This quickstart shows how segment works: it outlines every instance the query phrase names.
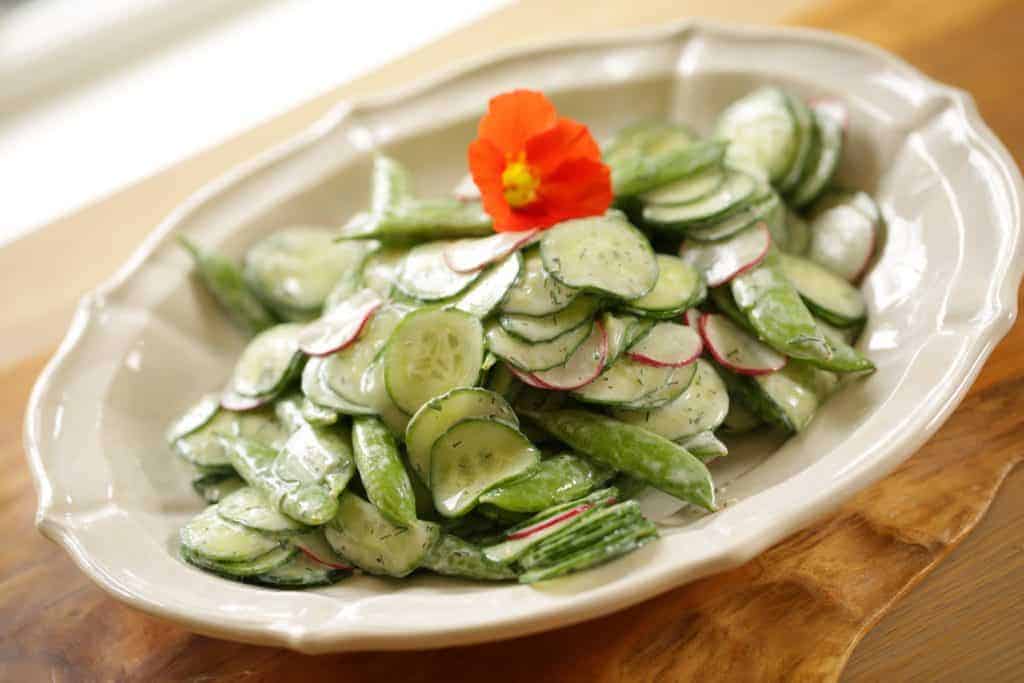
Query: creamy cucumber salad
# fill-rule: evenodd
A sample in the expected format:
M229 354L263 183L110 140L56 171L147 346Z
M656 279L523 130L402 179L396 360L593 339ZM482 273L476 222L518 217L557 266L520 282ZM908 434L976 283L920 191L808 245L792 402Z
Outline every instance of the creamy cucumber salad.
M242 265L182 238L194 260L198 278L227 315L251 337L223 391L205 396L171 425L166 441L195 471L194 488L209 505L180 531L181 556L196 566L225 577L266 586L295 588L330 584L356 571L392 577L429 572L477 580L536 582L603 564L657 539L658 526L642 514L635 497L653 486L696 510L715 511L715 487L707 462L728 456L728 434L760 429L803 431L830 394L875 368L853 345L868 316L857 283L871 264L882 225L879 209L866 193L833 186L842 151L846 113L836 101L810 103L776 88L762 88L728 106L707 138L675 122L645 122L626 127L603 149L616 201L606 214L564 221L546 229L495 233L469 182L452 198L421 198L400 162L381 156L374 163L370 206L338 230L309 226L286 227L250 246Z

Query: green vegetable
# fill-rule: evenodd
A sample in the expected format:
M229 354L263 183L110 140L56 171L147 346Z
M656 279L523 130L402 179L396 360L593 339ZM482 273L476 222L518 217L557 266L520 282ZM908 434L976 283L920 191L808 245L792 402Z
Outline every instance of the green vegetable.
M358 417L353 420L352 432L355 463L368 498L391 522L400 526L407 526L416 521L416 504L413 488L400 456L396 440L389 430L379 419L372 417Z
M242 272L234 262L215 252L202 249L183 235L178 235L178 241L192 256L196 266L200 280L229 317L236 325L249 334L256 334L275 325L277 321L273 315L247 287Z

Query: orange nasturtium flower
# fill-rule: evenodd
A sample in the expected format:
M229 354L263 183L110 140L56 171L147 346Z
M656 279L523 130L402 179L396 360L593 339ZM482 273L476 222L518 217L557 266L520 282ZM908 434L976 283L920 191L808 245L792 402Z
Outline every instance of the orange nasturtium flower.
M469 146L468 159L472 176L481 193L484 210L492 217L495 231L502 232L544 228L568 219L603 214L613 200L609 169L601 160L600 150L586 126L559 115L553 105L541 92L517 90L493 97L478 127L478 137Z

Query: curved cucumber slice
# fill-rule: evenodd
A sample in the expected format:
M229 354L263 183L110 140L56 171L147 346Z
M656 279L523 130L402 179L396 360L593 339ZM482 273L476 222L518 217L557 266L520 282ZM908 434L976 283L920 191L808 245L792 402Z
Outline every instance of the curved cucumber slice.
M192 256L201 281L217 302L237 326L250 333L255 334L276 324L276 320L259 299L247 287L243 274L233 261L213 251L204 250L180 234L177 239Z
M479 277L480 271L462 273L452 270L447 264L444 254L449 242L438 241L426 243L413 248L404 258L396 276L395 284L406 296L425 301L436 301L455 296L464 290Z
M330 585L346 574L344 570L338 570L318 562L303 553L299 552L294 554L289 560L265 573L258 574L251 577L250 581L263 585L282 588L304 588L317 586Z
M674 441L702 432L714 430L719 427L729 412L730 404L726 387L712 365L703 359L698 359L695 377L686 390L674 400L659 408L645 411L637 411L617 409L613 411L614 417L626 423L641 427Z
M304 420L315 426L322 427L329 426L335 424L339 417L339 413L333 409L327 408L313 402L308 398L303 398L300 409Z
M373 410L367 406L356 404L340 396L329 386L324 376L324 368L327 363L327 358L311 358L307 362L302 374L301 386L302 392L310 402L317 406L337 411L347 415L365 415L372 414Z
M874 252L876 237L876 223L866 216L863 211L850 204L841 204L822 211L816 211L811 220L811 238L807 253L808 258L851 282L858 280L867 267Z
M588 290L628 300L637 299L650 291L658 279L658 264L648 239L625 220L613 215L599 217L576 219L564 222L544 233L540 243L540 251L545 269L558 281L570 287Z
M398 304L390 303L377 310L356 341L341 351L326 357L321 370L321 377L330 389L347 401L356 405L371 406L371 399L363 389L363 377L370 365L384 347L395 328L411 309Z
M259 397L277 393L296 375L304 359L298 347L298 338L304 326L297 324L282 324L269 329L256 336L244 350L235 367L230 383L231 390L244 396Z
M573 392L573 396L580 401L604 405L638 407L651 407L669 402L684 391L693 374L693 368L655 367L633 360L627 356L623 356L590 383Z
M174 442L173 446L176 452L186 460L197 466L205 468L230 468L232 464L229 452L223 445L218 437L223 434L248 438L273 448L281 447L287 437L287 432L268 410L263 409L240 413L221 410L208 423L198 430Z
M709 287L717 287L726 283L734 277L758 265L765 257L772 243L770 233L762 223L739 232L723 241L707 243L690 240L685 241L681 248L681 258L702 273Z
M813 114L801 98L787 93L786 100L792 114L796 129L797 140L795 154L789 169L778 185L780 192L787 193L791 191L800 183L801 179L807 172L813 149L817 143L816 138L817 134Z
M472 417L492 417L519 426L518 418L512 408L502 396L486 389L473 387L459 387L426 402L413 416L406 429L405 436L407 450L410 463L423 482L430 484L430 453L435 441L457 422Z
M391 522L404 527L416 522L416 506L413 488L400 456L397 443L387 427L378 418L364 417L353 420L352 432L355 463L368 498Z
M781 202L776 194L769 194L732 213L722 221L706 225L695 226L687 231L687 235L693 239L708 242L713 242L729 238L764 221L770 232L773 226L779 225L776 216L782 206Z
M210 422L220 410L220 396L216 394L206 394L170 425L166 432L166 441L170 444L200 429Z
M745 164L751 163L764 170L771 181L777 182L783 179L792 166L797 153L799 144L797 124L785 93L776 88L766 87L757 90L732 103L720 116L716 129L716 136L731 141L726 158Z
M480 496L480 502L492 504L505 510L517 512L537 512L559 504L571 501L586 495L610 479L615 473L606 466L570 453L564 453L542 460L529 475L495 487Z
M486 557L480 547L447 533L442 533L438 542L433 545L423 560L422 566L438 574L480 580L507 580L516 578L516 573L506 566L493 561Z
M552 277L544 268L539 250L534 249L525 254L523 271L517 282L510 290L501 307L502 313L536 316L541 316L554 313L567 307L579 295L579 290L565 286Z
M745 433L757 428L763 424L762 420L753 412L740 401L730 401L729 410L721 426L721 430L726 433L733 434L738 434Z
M640 319L632 315L624 315L605 312L600 319L600 323L605 332L607 349L605 362L606 366L614 363L634 339L630 335L631 331L641 323Z
M807 222L800 216L788 208L784 210L783 220L787 237L787 243L783 245L777 245L781 249L788 253L800 256L806 252L810 242L810 228Z
M512 335L527 342L542 342L554 339L579 326L591 321L600 304L599 300L592 296L580 296L565 308L557 312L538 317L515 314L502 314L498 321L504 329Z
M679 258L670 255L658 254L656 258L658 270L658 277L654 287L645 295L628 303L629 309L648 315L670 314L674 317L677 313L703 299L705 292L701 275L693 266Z
M282 514L270 503L262 492L252 487L245 487L224 498L217 506L217 512L225 520L271 535L287 535L305 532L307 528Z
M550 341L535 343L525 342L510 335L497 323L491 323L486 332L486 343L492 353L519 369L528 372L548 369L565 364L575 351L590 335L592 325L581 325Z
M282 546L253 559L244 561L220 561L211 559L190 551L187 547L182 546L182 558L196 566L231 579L241 579L269 572L284 564L294 557L298 551L294 547Z
M455 308L482 319L490 315L507 297L517 281L523 268L523 258L520 252L516 252L484 271L480 278L475 282L451 305Z
M702 169L719 164L725 152L725 145L719 140L698 140L686 127L670 124L641 124L630 127L619 134L608 149L604 159L611 169L612 185L617 196L634 196L690 175Z
M677 205L690 203L704 198L711 195L722 185L728 175L721 168L714 166L645 193L638 197L645 205Z
M817 153L813 157L806 173L792 193L791 201L794 206L803 207L814 201L821 193L834 176L841 157L843 141L842 124L832 113L830 107L820 105L812 108L818 138Z
M719 219L747 205L757 194L762 187L761 183L747 173L735 170L730 170L725 180L714 193L698 201L676 206L651 205L643 209L643 220L656 227L671 230L683 230L692 224Z
M539 462L540 454L536 447L512 425L492 418L467 418L454 425L436 440L431 450L431 465L430 484L433 494L435 507L444 517L458 517L468 512L475 506L480 495L492 487L527 472Z
M420 566L430 549L438 540L441 531L437 525L427 522L416 522L406 528L398 527L387 520L374 506L353 493L346 492L340 497L338 513L325 529L325 536L334 551L361 569L372 574L400 577L406 576Z
M779 264L783 275L792 283L812 312L833 324L844 327L858 323L866 317L867 309L863 297L858 289L852 286L849 282L814 262L785 254L779 254Z
M252 560L280 547L282 543L273 537L245 527L225 519L218 514L217 506L210 506L181 529L180 538L183 546L192 554L211 560L225 562L242 562Z
M479 377L484 355L483 329L479 320L470 314L452 309L422 309L409 314L396 328L386 346L383 357L385 380L388 394L399 408L409 414L415 413L425 402L456 387L475 385Z
M365 261L360 272L360 281L363 286L374 291L382 297L386 297L390 295L401 264L409 250L401 247L387 247L372 253Z

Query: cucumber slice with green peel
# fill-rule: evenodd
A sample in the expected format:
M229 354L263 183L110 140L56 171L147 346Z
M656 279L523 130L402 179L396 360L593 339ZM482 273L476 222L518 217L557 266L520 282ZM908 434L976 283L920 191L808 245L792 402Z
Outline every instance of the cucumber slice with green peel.
M345 400L352 404L371 407L369 398L363 389L363 377L370 365L382 350L398 324L413 309L402 304L388 303L377 311L362 332L356 342L344 349L325 358L321 371L321 375L328 388Z
M714 193L725 181L727 174L723 169L717 166L713 166L642 194L638 198L644 205L676 205L687 204L704 198Z
M199 430L209 423L217 414L220 410L220 396L214 393L205 395L170 425L165 433L166 442L170 444Z
M564 391L577 389L594 380L605 368L608 351L607 337L601 323L598 321L593 323L590 334L563 365L545 370L530 373L531 385L551 390Z
M368 498L387 519L397 525L404 527L416 522L416 503L412 485L401 458L396 440L388 429L379 419L372 417L354 418L352 427L353 449L355 463Z
M456 387L476 385L485 352L482 325L477 318L467 313L452 309L421 309L408 315L393 332L383 352L385 380L388 394L399 408L409 414L413 414L427 401Z
M294 547L286 546L280 546L258 557L244 561L222 561L214 560L190 551L187 547L182 547L181 557L191 564L227 578L236 580L243 579L272 571L291 560L299 552Z
M780 249L788 253L799 256L804 255L810 243L810 227L806 220L787 207L784 212L783 219L787 235L786 245L777 245Z
M707 242L715 242L729 238L760 223L764 223L770 232L777 221L775 214L781 209L782 205L777 195L769 194L732 213L721 221L706 225L702 224L693 226L686 231L687 236L692 239Z
M382 297L386 297L391 294L397 274L403 260L408 253L408 249L401 247L385 247L369 255L364 262L360 271L360 280L363 286L372 290Z
M377 508L348 490L340 496L338 513L325 527L325 536L334 551L367 573L397 577L404 577L421 566L430 549L439 539L440 529L436 524L419 521L405 528L399 527L388 521Z
M658 403L666 403L676 396L663 397L666 392L670 394L677 388L675 395L684 392L685 386L679 387L679 382L674 379L679 368L667 367L655 367L633 360L627 356L622 356L591 382L573 392L573 397L582 402L613 406L647 406Z
M813 212L810 224L811 238L807 253L808 258L850 282L856 282L865 271L874 253L876 240L877 224L867 217L863 211L850 204L840 204L825 210Z
M628 300L640 298L653 288L658 278L658 264L649 241L642 233L616 214L601 217L581 218L563 222L545 232L540 242L540 252L545 270L561 283L573 288L587 290Z
M717 458L728 455L728 448L722 441L718 439L713 431L703 431L680 439L678 443L685 448L696 457L706 463Z
M298 552L285 562L264 573L254 575L249 578L250 582L261 585L278 588L305 588L329 585L347 575L346 571L334 569L315 561L303 553Z
M792 357L829 359L831 351L798 293L781 272L778 255L771 251L758 267L731 280L730 287L735 303L763 342L780 352Z
M688 388L674 400L659 408L645 411L614 409L611 414L620 421L646 429L674 441L706 431L711 431L719 427L729 412L730 404L726 386L712 365L701 358L697 363L696 373Z
M680 324L665 322L657 324L641 339L629 348L628 353L630 358L641 363L658 367L682 367L696 361L702 352L703 343L698 332Z
M531 473L508 483L499 485L489 490L480 497L480 502L494 505L503 509L515 512L536 512L577 499L588 494L609 480L615 473L606 466L570 453L564 453L543 459Z
M324 368L328 361L328 358L310 358L303 370L301 384L302 392L310 402L323 409L329 409L347 415L366 415L373 414L373 409L367 406L354 403L337 394L329 385L324 375Z
M730 141L727 159L757 166L763 170L772 182L780 182L792 167L798 151L799 137L796 120L785 93L777 88L764 86L732 103L720 116L716 126L715 136Z
M374 245L359 243L336 243L329 229L309 226L296 226L279 230L252 246L245 256L244 275L247 283L264 303L284 318L292 320L308 320L318 315L331 291L339 280L360 268L367 255Z
M500 394L482 388L472 387L460 387L432 399L423 405L413 416L406 429L405 438L409 461L414 470L424 483L430 484L430 452L435 441L457 422L472 417L492 417L518 426L519 422L514 410Z
M846 280L812 261L779 253L779 263L782 273L795 287L812 313L833 324L844 327L856 324L862 321L867 315L867 308L861 292Z
M720 164L726 152L726 145L718 140L698 140L679 126L664 126L661 134L652 136L641 144L630 147L617 146L610 150L604 160L610 166L612 184L616 197L628 197L639 195L707 168Z
M744 172L730 169L723 183L711 194L697 201L681 205L648 205L643 210L643 220L655 228L672 232L684 232L692 225L721 219L749 204L763 190L763 185L752 176Z
M524 231L497 233L487 237L454 241L449 243L444 253L445 262L453 270L461 273L474 272L502 259L527 245L541 232L538 228Z
M256 334L276 324L277 320L256 295L249 290L242 272L233 261L211 250L203 249L182 235L178 235L178 241L192 256L200 280L221 308L229 317L237 327L250 334Z
M391 431L396 438L401 438L410 419L410 415L397 406L387 390L385 358L382 352L366 371L362 379L362 389L367 399L377 415Z
M432 445L430 458L431 462L430 485L434 498L435 509L444 517L456 517L466 514L475 506L481 494L495 486L527 472L540 461L540 453L534 445L511 424L491 418L464 418L449 429Z
M487 346L492 353L518 369L527 372L545 370L565 364L580 345L585 342L591 332L592 325L581 325L550 341L535 343L526 342L510 335L496 321L488 326L485 336Z
M181 528L179 536L182 544L189 553L210 560L225 562L243 562L253 560L282 546L281 541L274 537L227 520L220 516L216 506L210 506Z
M624 342L625 346L624 351L644 337L658 321L647 318L640 318L635 324L631 326L627 332L626 337Z
M704 283L700 274L694 267L677 257L659 253L656 257L658 275L655 285L647 294L628 302L628 308L643 315L657 315L661 313L675 313L692 305L704 296Z
M217 506L217 512L223 519L272 536L284 536L302 533L308 530L307 527L282 514L271 504L260 490L250 486L241 489L225 497Z
M405 166L393 158L383 155L378 155L374 157L371 178L371 188L370 209L372 213L378 214L400 205L412 197L410 172Z
M742 402L733 400L735 401L730 401L729 410L720 428L722 432L730 434L740 434L749 432L759 427L765 423Z
M818 396L814 389L809 387L794 377L790 366L794 366L798 363L790 363L782 371L754 377L744 377L737 375L725 376L731 392L750 410L762 420L788 431L797 433L803 431L812 420L820 404Z
M232 493L248 485L232 471L203 474L192 481L193 489L208 503L217 503Z
M525 254L522 274L501 305L502 312L508 314L539 316L551 314L568 307L579 294L579 290L565 286L552 277L544 268L539 249L531 249Z
M345 225L337 239L344 241L374 239L386 243L404 243L443 239L449 239L488 236L493 231L490 217L483 209L479 202L466 202L451 198L434 198L430 199L408 199L381 212L359 215Z
M384 303L380 296L372 290L364 289L358 291L344 301L340 302L321 317L305 326L298 337L299 348L306 354L314 356L323 356L340 350L354 342L373 315Z
M692 363L682 367L672 367L664 368L672 370L665 382L659 388L635 401L624 403L620 407L643 410L657 408L665 405L674 400L688 388L696 374L696 365Z
M798 208L806 206L816 200L833 178L838 167L842 152L843 140L842 122L835 116L830 107L823 105L814 105L812 109L818 140L816 152L810 161L807 171L791 194L791 203Z
M350 562L338 555L328 542L325 536L325 527L317 527L304 534L288 538L290 544L296 547L306 556L318 563L337 570L349 571L353 569Z
M657 527L649 521L642 521L606 536L602 541L561 559L556 563L534 568L520 575L519 583L530 584L591 568L623 556L638 549L647 543L657 538Z
M338 420L339 414L336 410L324 407L315 403L308 398L303 398L301 405L301 410L303 418L312 425L320 427L325 427L335 424Z
M453 302L451 306L481 319L485 318L495 311L507 297L519 278L523 268L523 256L517 252L485 270L478 280L474 283Z
M484 386L488 390L493 391L508 401L513 401L523 387L506 363L500 362L493 367L488 373Z
M801 98L791 94L787 94L786 99L791 111L796 128L797 137L795 154L789 169L779 181L778 186L781 193L789 193L798 186L801 180L807 172L813 150L816 144L817 133L814 116L811 111Z
M229 383L229 389L238 394L249 397L258 397L276 394L300 371L304 358L298 347L298 338L304 326L297 324L281 324L262 332L253 339L242 353L235 367Z
M700 318L699 328L706 346L714 359L722 366L733 372L744 375L755 375L768 374L782 369L787 364L787 357L774 349L758 340L725 316L716 314L705 314Z
M487 558L480 547L447 533L442 533L440 539L432 546L423 560L422 567L438 574L470 579L497 581L515 579L517 575L512 569Z
M578 297L564 309L544 316L527 316L519 314L502 314L499 318L499 323L509 334L526 342L541 342L550 341L570 331L578 326L591 322L601 303L597 297L586 295Z
M717 287L729 282L732 278L758 266L767 254L772 242L770 233L764 224L758 223L751 227L743 230L722 241L707 243L689 239L683 242L680 252L681 259L701 273L710 287Z
M576 451L617 470L632 475L669 494L708 510L714 510L714 488L710 474L704 464L680 446L647 430L620 422L612 418L582 410L559 410L531 413L529 417L541 427Z
M447 264L444 257L445 250L450 243L441 241L423 244L413 248L405 257L396 275L395 284L401 292L412 298L425 301L437 301L458 295L479 277L480 272L459 273L451 269Z
M607 346L605 364L606 366L615 362L634 339L630 337L630 332L642 322L637 316L626 314L617 314L605 311L600 318L600 323L605 333Z
M287 432L268 410L262 409L243 413L221 410L201 428L175 441L173 445L175 452L187 461L199 467L227 469L232 466L229 451L225 449L218 436L224 434L252 439L273 448L279 448L287 437Z

